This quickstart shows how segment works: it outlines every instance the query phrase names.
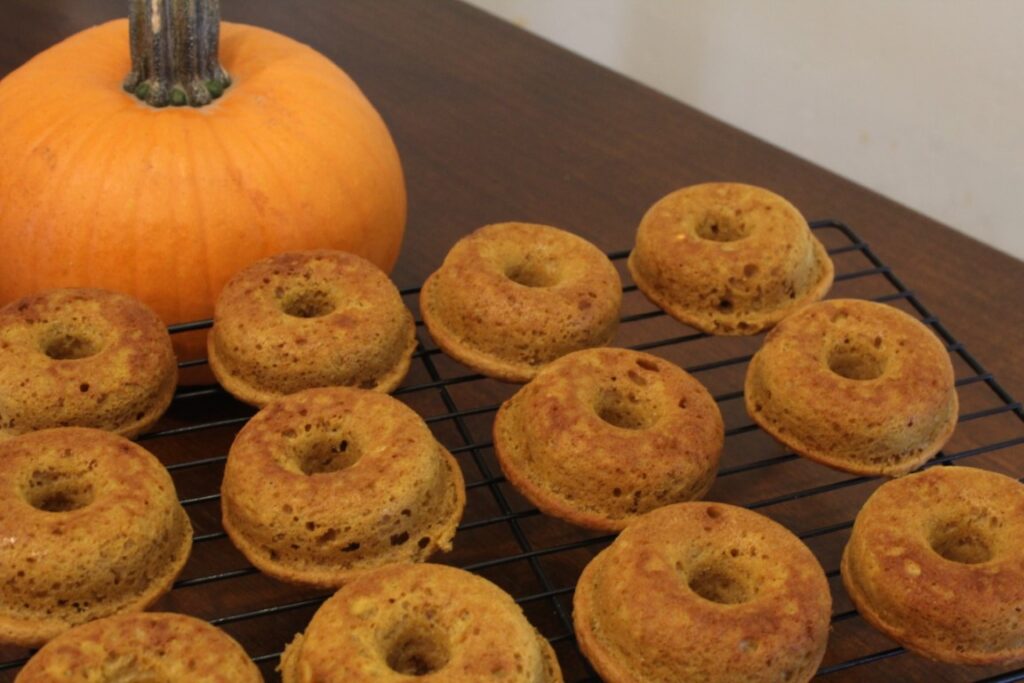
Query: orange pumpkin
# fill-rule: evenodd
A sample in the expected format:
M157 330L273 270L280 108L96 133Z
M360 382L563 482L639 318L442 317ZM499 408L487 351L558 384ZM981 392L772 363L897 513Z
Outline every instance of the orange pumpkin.
M351 250L389 271L397 258L406 218L406 192L398 155L383 121L355 84L333 63L309 47L261 28L223 23L220 38L220 62L231 77L226 91L207 81L216 100L204 107L152 107L125 91L121 84L134 68L137 25L133 23L131 56L128 21L121 20L88 29L41 53L0 82L0 305L25 294L52 287L100 287L132 294L148 304L168 323L210 318L218 290L237 270L272 253L321 247ZM202 354L203 339L177 335L179 358Z

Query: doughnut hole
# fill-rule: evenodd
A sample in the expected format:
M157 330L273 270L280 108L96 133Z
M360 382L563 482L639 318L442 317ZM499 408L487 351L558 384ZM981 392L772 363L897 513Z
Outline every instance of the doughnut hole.
M678 569L685 574L684 578L690 590L706 600L720 604L739 604L747 602L754 598L758 591L759 577L747 566L743 559L731 556L706 558L684 573L682 567L677 565Z
M281 307L284 313L290 316L300 318L315 318L325 316L335 310L336 304L331 295L321 289L302 289L285 294L281 300Z
M291 464L304 474L308 476L338 472L352 466L360 459L362 452L357 443L348 436L337 430L310 434L295 445L292 454L293 460Z
M33 507L44 512L67 512L83 508L92 503L94 498L94 490L89 476L84 472L51 468L34 470L23 488L24 499Z
M55 360L74 360L87 358L96 355L102 348L102 341L94 335L80 330L70 330L59 327L53 327L45 333L42 341L41 350L48 357Z
M506 277L516 283L525 287L538 288L550 287L556 285L560 279L554 263L547 261L540 261L528 259L523 260L506 266L504 272Z
M709 212L698 223L695 230L697 236L705 240L720 242L732 242L747 238L751 233L751 227L749 223L738 219L734 216L716 212Z
M957 517L942 520L933 525L928 536L928 541L932 549L939 555L947 560L964 564L977 564L989 561L993 556L993 541L991 528L994 524L994 519L988 523L976 519Z
M637 392L622 389L617 386L613 386L603 389L599 394L594 409L597 415L605 422L619 428L633 430L640 430L650 428L657 422L658 414L654 406L639 397ZM638 387L645 386L634 380Z
M832 372L844 378L861 381L875 379L884 375L888 362L888 356L881 351L881 342L871 342L867 340L847 337L838 341L829 352L827 358L827 365Z
M420 620L406 621L397 632L385 642L386 663L396 673L413 676L424 676L439 671L445 667L451 656L450 645L446 636L437 625Z

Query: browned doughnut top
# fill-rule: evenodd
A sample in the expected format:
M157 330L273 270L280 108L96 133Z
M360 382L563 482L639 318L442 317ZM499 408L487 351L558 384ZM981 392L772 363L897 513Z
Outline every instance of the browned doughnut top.
M53 640L32 657L15 679L16 683L174 683L187 681L191 683L262 683L263 677L241 646L225 632L201 620L181 614L167 613L135 613L109 617L76 627Z
M814 675L826 649L832 601L824 572L809 549L782 525L749 510L719 503L690 502L661 507L635 520L583 570L574 597L574 624L581 649L606 683L678 683L682 681L756 682L807 681Z
M957 421L958 403L951 360L942 343L927 327L906 313L886 305L861 300L839 299L813 304L783 321L768 337L749 365L744 389L747 412L769 434L799 454L832 467L853 473L897 476L917 468L939 451L952 434Z
M501 223L480 228L456 243L440 268L425 282L420 299L423 318L434 340L449 356L489 376L512 382L527 382L546 364L574 350L609 344L617 329L622 293L619 275L607 257L590 243L573 234L550 226L522 223Z
M136 444L109 432L82 428L59 428L29 433L0 443L0 641L35 647L76 625L115 613L142 610L166 592L186 562L191 547L192 529L167 471L155 457Z
M435 439L421 417L388 394L352 388L334 387L305 390L267 404L238 434L229 452L222 487L223 526L233 542L258 569L280 580L319 587L338 587L361 571L387 563L422 561L438 550L449 550L465 504L464 482L457 462Z
M177 366L167 329L152 311L130 296L98 289L58 289L19 299L0 309L0 440L31 431L62 426L94 427L133 437L153 425L165 411L172 399L177 379Z
M363 258L342 251L318 250L280 254L255 263L234 276L221 292L216 303L213 329L208 338L209 363L218 381L238 399L259 407L278 397L309 388L327 386L352 386L386 392L396 389L406 375L416 343L414 322L397 289L384 272Z
M283 653L281 669L284 683L386 683L423 679L449 683L560 683L563 679L551 645L531 626L510 596L489 581L461 569L433 564L415 565L391 565L364 574L349 582L319 608L304 635L298 635Z
M636 245L627 262L633 278L644 295L674 318L712 335L751 335L771 327L798 308L822 298L831 286L835 270L823 246L812 234L805 219L794 206L780 196L757 187L735 183L707 183L684 188L662 198L649 209L639 225Z
M1009 665L1024 661L1024 484L1002 474L964 467L932 467L925 471L885 483L872 494L858 515L841 563L842 578L850 596L865 619L899 643L930 658L945 662L978 665Z
M641 514L660 506L702 497L712 485L724 439L722 417L712 397L697 380L670 362L651 355L620 348L600 348L574 352L552 362L499 409L494 426L495 448L502 468L511 483L544 512L583 526L609 530L621 529Z

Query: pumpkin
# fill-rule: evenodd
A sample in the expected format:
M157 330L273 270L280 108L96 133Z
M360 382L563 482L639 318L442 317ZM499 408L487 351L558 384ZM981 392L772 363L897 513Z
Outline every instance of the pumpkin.
M217 0L131 0L131 18L89 28L44 51L0 81L0 305L29 293L53 287L99 287L132 294L150 306L169 324L210 318L217 293L232 275L254 261L279 252L315 248L336 248L359 254L389 272L397 258L406 219L405 185L398 155L384 122L353 81L339 68L311 48L276 33L251 26L220 23ZM205 339L175 334L180 359L202 356Z

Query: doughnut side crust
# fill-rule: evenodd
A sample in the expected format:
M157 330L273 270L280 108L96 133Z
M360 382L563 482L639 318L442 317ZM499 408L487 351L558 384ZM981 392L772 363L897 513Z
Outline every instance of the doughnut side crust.
M417 342L413 317L389 277L365 259L345 252L327 250L283 253L256 263L237 274L221 291L215 309L214 326L207 342L210 365L219 383L238 399L260 408L280 396L315 387L352 386L388 393L396 389L407 374Z
M73 426L103 429L131 438L153 426L170 405L177 381L177 366L168 331L156 315L141 303L123 294L96 289L62 289L47 291L12 302L0 310L0 441L39 429Z
M575 592L573 618L580 648L607 683L666 683L688 680L745 681L810 680L824 655L828 635L831 599L825 574L808 548L783 527L755 513L724 504L692 502L659 508L635 521L585 568Z
M188 559L193 534L187 515L179 504L172 480L158 460L136 444L107 432L81 428L61 428L30 433L0 444L0 536L6 541L0 545L0 642L36 647L76 625L117 613L143 610L167 592Z
M636 245L628 260L629 271L643 294L672 317L699 330L714 335L753 335L771 327L795 311L825 296L834 281L834 267L823 245L816 239L800 212L784 198L761 188L737 183L706 183L677 190L655 203L644 216L637 231Z
M494 422L494 443L499 462L508 480L542 511L583 527L606 530L620 530L638 516L656 507L702 497L712 486L724 440L722 417L712 397L697 380L667 361L651 355L625 349L604 348L578 351L554 361L501 407Z
M426 280L420 298L421 313L433 339L446 354L484 374L503 381L523 383L530 380L547 363L572 351L608 344L616 333L622 296L621 281L614 266L599 249L575 235L549 226L521 223L504 223L482 227L459 241L447 255L441 267Z
M365 574L343 587L318 610L304 634L298 635L286 649L280 667L284 683L370 683L408 680L411 675L422 675L454 683L485 681L512 683L560 683L563 679L554 653L548 643L528 622L522 612L509 595L485 579L453 567L427 564L419 565L390 565Z
M337 387L305 390L270 403L241 430L229 453L222 488L222 516L225 530L238 549L260 570L280 580L305 585L337 588L365 569L396 562L419 562L436 552L449 550L465 504L464 480L457 462L435 439L418 414L387 394L364 390Z
M109 617L76 627L53 640L36 653L19 673L15 683L93 683L97 681L134 680L190 681L196 683L262 683L263 679L256 666L238 643L223 631L193 617L172 613L136 613Z
M780 324L768 337L749 365L745 383L745 403L748 414L765 431L798 454L831 467L856 474L899 476L919 467L935 455L953 434L958 416L958 400L950 357L935 335L911 316L889 306L861 300L837 299L811 305Z
M970 665L1013 665L1024 661L1024 551L1019 542L1024 535L1024 485L1004 475L966 467L936 467L885 483L872 494L858 515L841 563L842 581L855 605L869 623L902 645L935 661Z

